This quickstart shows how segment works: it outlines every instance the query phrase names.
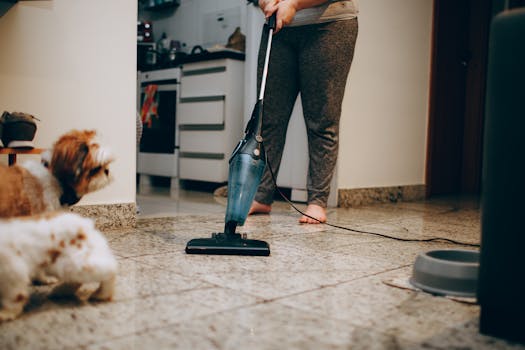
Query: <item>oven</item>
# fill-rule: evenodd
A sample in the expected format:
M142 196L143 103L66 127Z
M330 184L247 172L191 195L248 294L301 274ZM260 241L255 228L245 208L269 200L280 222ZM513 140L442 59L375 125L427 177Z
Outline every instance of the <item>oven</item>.
M178 158L179 148L177 114L177 102L180 84L181 71L179 67L145 72L139 72L138 77L138 111L141 117L143 128L137 162L137 174L142 175L168 177L174 180L178 177Z

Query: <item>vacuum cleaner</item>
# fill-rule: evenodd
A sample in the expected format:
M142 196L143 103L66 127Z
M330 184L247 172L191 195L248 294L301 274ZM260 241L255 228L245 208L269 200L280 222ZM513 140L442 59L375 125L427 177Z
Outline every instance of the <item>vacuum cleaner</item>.
M273 33L275 29L276 15L274 14L269 19L267 25L269 32L259 96L245 130L245 135L235 148L229 160L228 193L224 232L212 233L211 238L204 238L192 239L187 243L185 251L189 254L247 255L254 256L270 256L270 247L266 241L247 239L245 234L236 233L236 228L243 225L247 217L266 165L266 157L263 145L262 131L263 103Z

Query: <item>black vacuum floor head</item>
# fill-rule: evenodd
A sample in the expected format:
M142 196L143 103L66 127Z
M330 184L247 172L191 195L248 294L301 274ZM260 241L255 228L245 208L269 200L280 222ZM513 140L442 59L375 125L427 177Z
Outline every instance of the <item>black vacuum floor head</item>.
M267 242L264 241L240 238L240 235L236 235L232 237L223 233L216 233L218 234L213 234L211 238L203 238L193 239L188 242L185 250L187 254L202 254L225 255L236 255L259 256L270 256L270 248Z

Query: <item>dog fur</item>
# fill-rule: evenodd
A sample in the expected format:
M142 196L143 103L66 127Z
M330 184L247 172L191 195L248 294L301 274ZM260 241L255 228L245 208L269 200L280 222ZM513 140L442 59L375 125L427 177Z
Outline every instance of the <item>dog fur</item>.
M75 204L86 194L102 188L109 184L112 179L109 169L109 165L113 160L109 152L95 141L96 132L92 130L73 130L58 139L49 154L42 154L43 162L30 161L9 167L0 165L0 217L28 216L56 210L63 207Z
M41 276L54 276L62 283L56 287L56 294L73 294L85 283L99 282L100 286L89 298L97 300L111 300L114 292L114 287L117 270L117 262L110 249L104 236L96 230L93 221L73 213L54 213L33 217L26 217L0 221L0 322L14 319L21 313L29 298L29 287L33 279L37 279Z

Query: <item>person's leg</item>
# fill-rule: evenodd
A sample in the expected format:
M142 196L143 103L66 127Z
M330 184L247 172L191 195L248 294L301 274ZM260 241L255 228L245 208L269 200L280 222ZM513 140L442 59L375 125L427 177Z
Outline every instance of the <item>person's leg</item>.
M288 32L286 27L273 37L263 107L263 143L266 153L268 162L249 214L270 212L275 189L269 166L273 172L277 176L283 151L288 124L295 101L297 97L299 88L297 58L293 41ZM260 86L267 42L267 35L266 30L262 37L258 61L258 91Z
M307 185L308 199L307 216L301 217L300 222L311 223L325 222L327 202L338 153L339 122L341 113L341 107L348 75L353 57L358 28L357 19L353 19L312 26L306 28L299 55L300 85L304 116L308 134L309 162ZM313 219L308 216L316 217L319 221Z

